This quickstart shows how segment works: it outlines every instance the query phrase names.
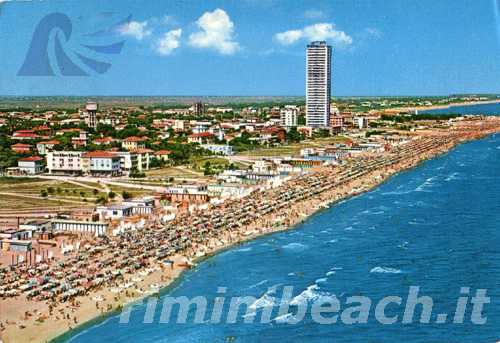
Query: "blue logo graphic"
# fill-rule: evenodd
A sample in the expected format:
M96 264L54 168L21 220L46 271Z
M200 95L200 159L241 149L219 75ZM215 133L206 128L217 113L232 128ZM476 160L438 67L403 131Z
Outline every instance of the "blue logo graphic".
M68 76L89 76L88 69L98 74L102 74L109 70L111 64L107 62L97 60L76 51L71 51L74 59L70 58L64 48L62 41L67 44L70 40L72 32L72 24L70 19L65 14L59 13L51 13L42 18L35 29L30 45L23 64L18 72L17 76L53 76L57 75ZM80 44L84 49L92 51L92 54L104 55L119 54L124 46L125 40L108 45L100 45ZM131 21L131 14L126 19L105 29L83 35L85 37L102 37L109 36L116 32L119 27ZM58 69L53 68L56 64ZM49 46L53 49L49 51Z

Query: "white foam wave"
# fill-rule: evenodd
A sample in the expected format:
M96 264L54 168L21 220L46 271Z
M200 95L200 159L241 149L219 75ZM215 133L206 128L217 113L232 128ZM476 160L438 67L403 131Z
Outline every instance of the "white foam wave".
M290 305L294 306L298 306L302 304L304 304L310 301L314 301L316 299L321 295L318 291L319 290L319 286L315 284L308 286L305 290L298 295L293 298L290 302Z
M247 252L252 250L252 247L248 247L246 248L241 248L236 251L238 252Z
M329 276L334 275L336 272L337 271L330 271L328 272L324 275Z
M267 278L266 280L263 280L257 283L250 286L249 285L249 289L251 289L259 286L264 284L268 282Z
M327 282L327 278L320 278L316 280L315 281L316 284L323 283Z
M402 271L398 269L387 267L382 267L378 266L373 268L370 270L370 273L386 273L397 274L402 273Z
M410 244L406 241L402 243L403 244L398 245L398 247L406 250L407 248L408 250L408 244Z
M455 172L451 174L447 177L446 177L445 181L450 181L459 179L459 177L460 173L456 172Z
M297 251L302 251L307 249L308 247L309 246L299 243L290 243L283 246L281 247L284 249L292 250Z
M413 192L415 190L408 190L404 191L393 191L380 193L383 195L403 195L408 194Z
M327 242L331 243L335 243L338 242L338 239L333 239Z
M291 313L286 313L286 314L279 316L273 319L276 323L288 323L291 318L292 318L293 314Z
M415 191L424 192L429 192L425 189L432 187L434 184L433 180L434 181L437 177L437 176L434 176L427 178L424 183L423 183L416 188L415 187Z
M249 309L256 310L261 308L272 307L276 305L275 301L276 300L272 297L267 293L266 293L249 306Z
M268 288L268 290L259 298L253 303L249 306L249 309L256 310L261 308L272 307L276 305L276 299L271 296L276 293L277 289L281 284L277 284Z

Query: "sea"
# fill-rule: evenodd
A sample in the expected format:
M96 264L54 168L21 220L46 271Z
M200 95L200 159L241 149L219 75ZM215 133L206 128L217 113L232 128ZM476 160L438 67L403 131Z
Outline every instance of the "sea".
M496 115L500 115L500 103L490 103L488 104L471 105L463 106L452 106L448 108L436 109L433 110L419 111L419 113L442 114L463 114L476 115L481 114Z
M371 191L343 201L318 212L291 230L262 237L227 250L204 260L159 294L159 298L150 298L150 303L158 302L156 311L147 310L147 301L132 308L128 323L120 323L120 314L115 314L72 332L59 340L66 342L362 342L370 343L383 342L498 342L500 336L500 133L459 145L447 153L394 176ZM163 300L182 296L192 299L198 296L205 297L208 304L207 314L196 324L194 310L190 312L185 323L176 323L179 318L174 309L168 323L160 321ZM425 307L418 305L408 323L402 320L410 290L418 286L418 295L432 298L432 313L428 320L421 316ZM311 304L323 297L335 297L341 307L323 316L338 319L323 325L313 318L318 311ZM248 308L243 307L235 322L231 324L225 317L231 297L252 297ZM382 324L376 315L376 305L390 296L402 298L401 306L393 302L385 308L385 316L395 318L395 322ZM357 304L352 300L360 297L371 299L368 310L347 314L361 321L353 323L345 320L343 311ZM479 320L474 320L472 301L477 292L483 292L490 302L484 304ZM211 323L210 318L216 297L226 298L221 323ZM279 310L285 287L292 287L290 314L280 314ZM454 323L459 297L467 300L462 323ZM293 324L290 319L299 305L308 306L303 319ZM253 323L245 323L248 314L255 315Z

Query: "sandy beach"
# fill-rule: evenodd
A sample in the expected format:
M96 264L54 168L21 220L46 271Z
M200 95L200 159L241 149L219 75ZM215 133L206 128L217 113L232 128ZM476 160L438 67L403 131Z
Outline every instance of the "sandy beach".
M167 256L172 263L166 264L163 260L151 259L141 268L133 272L124 274L118 281L113 281L111 286L103 285L86 294L77 296L65 302L52 303L43 301L32 301L21 295L0 300L0 336L3 342L42 342L49 341L95 318L120 309L124 304L153 294L172 283L188 266L188 260L197 261L234 245L267 234L292 228L316 212L325 208L334 203L372 189L395 174L413 167L426 160L448 151L458 144L468 140L480 138L500 131L500 118L491 118L481 121L474 121L460 125L452 130L439 130L431 132L402 146L376 156L361 156L350 161L346 166L326 167L319 167L308 174L292 179L281 189L272 189L256 196L248 202L249 206L257 206L249 212L245 212L244 206L237 202L225 204L223 209L219 209L222 217L233 218L236 209L242 206L242 225L220 224L221 230L213 229L199 236L191 237L190 244L180 253ZM194 223L192 218L182 218L179 225ZM268 204L268 199L277 199L272 206Z

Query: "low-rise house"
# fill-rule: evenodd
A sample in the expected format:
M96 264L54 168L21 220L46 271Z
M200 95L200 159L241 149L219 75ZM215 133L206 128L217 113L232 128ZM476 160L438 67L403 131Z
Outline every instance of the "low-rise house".
M98 145L108 145L114 142L114 139L111 137L104 137L102 138L97 138L93 140L93 144Z
M145 143L147 140L147 138L143 137L142 137L133 136L125 138L122 142L122 147L127 150L131 151L132 150L142 149L145 148Z
M281 142L284 142L286 137L286 130L281 128L275 127L267 127L269 128L264 128L260 134L261 137L264 138L268 139L275 138Z
M36 146L37 150L40 155L46 155L47 152L53 149L56 145L60 144L61 143L57 140L50 140L48 141L42 141L37 143Z
M39 136L32 130L17 130L19 131L15 131L12 136L12 139L19 140L28 140L37 139Z
M18 143L16 144L11 145L11 150L17 153L21 154L30 153L31 151L32 146L28 144Z
M50 220L46 219L33 219L35 220L30 220L24 223L19 225L19 229L24 230L31 231L32 233L37 232L45 232L50 230L51 228L51 224Z
M44 160L42 157L36 156L32 156L30 157L22 158L18 160L18 165L19 173L23 174L34 175L42 173L44 170Z
M19 253L23 253L31 251L32 247L32 242L28 240L9 240L3 239L5 240L0 240L0 249L4 251L10 251Z
M34 126L33 131L36 132L45 134L50 133L51 129L46 125L39 125L35 127Z
M124 203L122 204L131 205L133 208L133 214L136 215L145 215L150 214L152 213L155 206L155 201L153 197L144 197L142 198L137 198L122 202Z
M171 153L171 151L167 150L158 150L160 151L156 151L154 154L157 159L165 161L168 161L169 157L169 156Z
M212 133L206 132L203 132L199 133L195 133L188 136L188 143L196 143L201 144L206 143L213 140L214 139L214 135Z
M77 137L72 137L72 140L73 148L76 149L80 147L85 147L87 144L87 133L84 131L80 131L79 136Z
M99 215L100 220L118 220L133 215L133 206L126 204L119 204L121 205L102 206L96 207L96 211Z
M18 229L12 228L1 230L0 231L0 239L15 240L28 240L32 238L33 234L33 230L19 227L21 228Z
M126 201L119 205L103 206L97 207L96 212L98 213L101 220L117 220L134 215L148 215L152 213L154 208L154 197L146 197L142 198L134 199Z

